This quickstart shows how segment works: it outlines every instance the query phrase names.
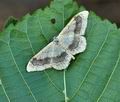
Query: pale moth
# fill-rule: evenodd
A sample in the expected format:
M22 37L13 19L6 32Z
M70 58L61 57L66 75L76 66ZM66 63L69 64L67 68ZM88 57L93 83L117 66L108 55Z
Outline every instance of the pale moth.
M27 70L28 72L35 71L42 71L49 68L53 68L57 70L60 70L65 69L69 66L71 59L75 59L74 55L78 54L79 53L84 52L84 51L86 48L87 43L86 42L86 38L84 36L87 25L87 21L89 13L88 11L82 11L75 15L70 21L64 28L56 38L45 47L43 49L30 59L29 63L28 61Z

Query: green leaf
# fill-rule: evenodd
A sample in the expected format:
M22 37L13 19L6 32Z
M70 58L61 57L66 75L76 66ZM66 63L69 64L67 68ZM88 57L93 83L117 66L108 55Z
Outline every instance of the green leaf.
M83 9L79 9L76 3L71 0L55 0L51 2L50 7L47 7L43 10L40 9L35 12L32 15L28 14L19 21L16 25L10 24L4 31L0 33L0 102L65 102L65 95L63 92L64 88L66 87L67 95L70 101L71 102L119 102L120 100L120 76L119 78L120 70L120 31L115 24L111 24L108 20L102 20L98 17L91 11L88 20L88 24L85 35L87 40L87 47L86 51L81 54L76 55L74 61L72 61L66 71L57 71L53 69L46 70L42 72L38 72L28 73L26 70L26 66L30 58L49 43L53 38L53 37L58 35L59 33L68 22L71 17ZM65 84L64 80L66 81L66 85Z
M4 28L6 28L10 25L8 24L12 24L11 23L15 25L17 23L17 19L15 17L11 16L10 16L6 22L5 21Z

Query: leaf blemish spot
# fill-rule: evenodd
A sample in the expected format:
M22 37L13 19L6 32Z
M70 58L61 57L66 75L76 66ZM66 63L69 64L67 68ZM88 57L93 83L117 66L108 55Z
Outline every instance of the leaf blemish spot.
M55 24L56 23L56 19L54 18L52 18L51 21L52 24Z

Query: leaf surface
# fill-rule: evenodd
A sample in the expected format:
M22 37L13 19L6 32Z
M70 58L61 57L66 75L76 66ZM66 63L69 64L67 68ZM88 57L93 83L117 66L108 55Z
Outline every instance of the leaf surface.
M63 71L57 71L53 69L46 70L42 72L38 72L28 73L26 70L26 66L30 58L49 43L53 38L53 37L58 35L60 31L61 31L71 18L72 16L80 11L76 3L71 0L55 0L51 2L50 7L47 7L43 10L39 9L32 15L28 14L19 21L16 25L10 24L4 31L0 33L0 93L0 102L23 102L21 101L29 102L65 102L64 98L63 89L64 91ZM70 102L119 102L120 100L119 96L120 90L120 77L119 79L120 69L120 30L113 24L106 20L102 20L98 17L91 11L88 20L88 24L85 35L87 40L87 47L86 51L81 54L76 55L74 61L72 61L66 72L66 82L67 94L69 98ZM54 22L53 24L52 19Z

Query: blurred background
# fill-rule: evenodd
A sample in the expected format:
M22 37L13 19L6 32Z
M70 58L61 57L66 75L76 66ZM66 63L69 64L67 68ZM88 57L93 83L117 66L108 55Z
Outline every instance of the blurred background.
M43 8L48 5L49 5L49 4L51 0L0 0L0 29L1 31L5 22L9 16L13 16L19 19L21 17L25 15L26 13L31 12L39 8ZM115 22L120 28L120 0L75 0L80 4L81 4L87 8L88 10L92 10L100 16L104 18L106 18L113 22Z

